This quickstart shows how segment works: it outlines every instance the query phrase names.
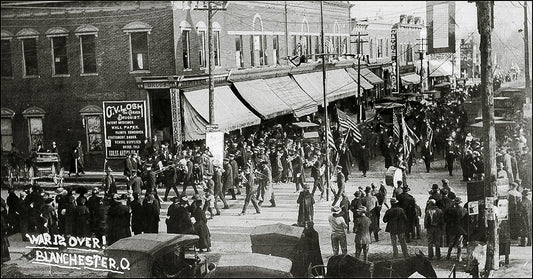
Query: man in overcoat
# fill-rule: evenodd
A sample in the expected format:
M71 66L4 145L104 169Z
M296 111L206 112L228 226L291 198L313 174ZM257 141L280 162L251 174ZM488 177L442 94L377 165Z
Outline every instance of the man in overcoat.
M111 205L108 210L107 217L107 238L109 245L123 238L129 237L131 236L130 225L130 216L129 208L125 205L123 205L118 194L115 194L111 201Z
M527 188L522 191L522 199L520 205L520 217L521 223L520 242L520 246L526 246L526 237L527 239L527 246L531 246L532 228L531 229L532 215L531 217L532 212L532 208L531 201L528 197L529 191Z
M146 203L143 204L143 213L144 211L146 225L144 231L146 233L158 233L159 222L160 220L159 213L160 215L160 209L156 203L155 198L153 194L148 194L146 198Z
M433 158L433 154L431 149L429 140L426 140L423 146L422 145L421 154L422 158L425 164L427 174L428 172L429 174L430 166L431 162Z
M349 149L347 149L345 144L344 143L339 151L339 164L342 168L342 172L344 175L345 181L348 181L350 172L350 168L352 164L352 155Z
M243 180L242 182L245 188L246 194L246 195L243 207L241 213L238 215L244 215L246 212L247 207L249 204L251 202L255 209L257 214L260 214L260 210L257 199L256 198L258 186L255 182L255 175L252 170L251 165L247 164L245 167L245 171Z
M428 206L425 213L424 226L426 228L428 237L428 247L429 259L432 259L434 255L433 246L435 246L435 253L438 260L441 256L441 249L440 251L442 236L442 229L444 222L444 218L442 210L436 206L436 201L431 198L428 202Z
M366 143L362 142L361 144L361 148L359 152L359 170L363 172L363 177L366 177L366 173L369 169L369 160L370 158L369 151L366 146Z
M233 168L227 158L223 158L223 167L224 171L222 175L223 189L222 188L224 196L229 191L232 196L232 200L236 200L236 197L234 189L234 183Z
M411 235L415 237L414 233L416 214L414 197L407 192L411 189L405 185L402 189L404 191L396 197L398 201L399 205L404 211L407 217L405 236L406 242L409 243L411 238Z
M463 228L464 220L465 216L467 216L467 210L461 205L462 201L459 197L456 197L453 202L453 206L445 211L444 214L446 225L446 231L449 240L448 245L447 260L450 260L452 250L454 246L457 246L457 261L461 261L461 255L462 241L463 237L467 234L467 228Z
M143 208L143 207L139 199L139 193L134 192L133 195L133 200L128 203L129 208L130 206L131 216L131 228L133 232L135 235L140 234L144 231L145 219Z
M391 208L387 210L383 218L383 222L387 223L386 229L385 231L389 233L391 238L391 243L393 247L393 257L398 257L397 241L399 240L403 255L406 259L408 257L408 253L407 246L405 239L405 233L407 226L407 217L403 209L399 207L398 202L395 198L391 198L390 202L391 204Z

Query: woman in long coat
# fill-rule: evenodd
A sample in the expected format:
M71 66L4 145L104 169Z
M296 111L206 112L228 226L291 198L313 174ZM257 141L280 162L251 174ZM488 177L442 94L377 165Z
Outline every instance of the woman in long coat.
M194 233L199 236L199 240L198 247L201 252L204 248L209 252L211 247L210 232L207 226L207 219L204 211L202 205L202 199L198 194L193 197L194 201L190 207L191 217L195 217L194 229Z
M76 211L75 200L74 196L69 195L71 196L67 196L67 201L64 208L61 213L64 217L64 223L65 229L64 234L67 235L73 235L74 233L74 229L76 217Z
M313 196L309 191L309 187L307 184L303 184L303 189L300 193L297 202L299 205L298 218L297 223L299 227L304 227L306 222L310 221L312 222L314 218L314 204L315 202Z
M53 236L54 235L58 233L58 220L57 213L54 208L51 204L54 199L52 198L47 198L49 199L45 200L45 204L41 206L41 212L44 218L46 218L48 229L49 234Z
M75 213L74 236L89 236L90 234L89 223L90 216L90 212L88 208L85 204L86 199L82 199L81 198L80 203L76 208Z
M359 170L363 172L363 176L366 177L366 173L369 169L369 151L366 147L366 145L365 143L361 143L361 148L359 152L359 160L358 164L359 166Z

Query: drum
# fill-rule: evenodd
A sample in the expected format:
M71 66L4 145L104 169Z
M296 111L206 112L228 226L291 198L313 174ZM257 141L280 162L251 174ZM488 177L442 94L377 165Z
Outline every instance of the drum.
M385 175L385 181L386 185L394 187L396 187L397 183L397 181L402 181L402 170L399 168L392 166L390 166L387 171Z

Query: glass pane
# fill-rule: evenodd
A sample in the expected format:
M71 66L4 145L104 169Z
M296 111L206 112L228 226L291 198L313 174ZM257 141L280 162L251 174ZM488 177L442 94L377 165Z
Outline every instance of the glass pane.
M1 121L1 133L2 137L8 135L12 135L12 120L9 118L2 118Z
M25 75L29 76L30 75L38 75L38 63L37 56L36 39L31 38L33 39L23 39L24 54L25 70Z
M87 129L88 133L102 133L101 124L100 116L87 116L86 121L87 119Z
M189 51L190 42L189 39L189 32L188 30L184 30L182 34L183 60L183 64L185 69L189 69L190 68Z
M13 141L13 136L8 136L2 135L1 140L2 147L2 151L11 151L11 144Z
M67 42L66 37L54 37L52 39L54 50L53 49L54 55L54 62L55 74L68 74L67 50L67 45L66 47Z
M32 148L38 147L37 146L37 144L41 143L42 145L43 140L43 136L42 134L38 135L33 135L32 133L31 138L31 144Z
M131 37L132 51L134 53L142 52L146 52L148 51L147 32L133 32L135 33L131 33Z
M89 151L101 151L103 150L102 145L102 134L89 134Z
M220 36L220 31L215 31L214 34L214 60L215 66L220 66L220 56L219 58L220 50L220 43L219 38L220 40L219 34Z
M83 73L96 73L96 57L95 53L96 49L95 44L95 35L84 35L82 36L81 37L82 46L83 62Z
M10 41L8 40L1 40L1 76L4 77L11 77L12 75L11 53L10 45Z
M42 135L43 133L42 122L42 118L30 118L30 134L33 135Z

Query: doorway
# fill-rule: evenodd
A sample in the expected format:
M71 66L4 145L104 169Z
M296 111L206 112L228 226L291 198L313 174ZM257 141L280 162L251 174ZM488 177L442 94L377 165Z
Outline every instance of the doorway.
M171 146L173 142L172 133L172 122L171 103L169 89L165 90L150 90L150 101L151 123L152 135L157 135L158 140L162 143L171 144Z

